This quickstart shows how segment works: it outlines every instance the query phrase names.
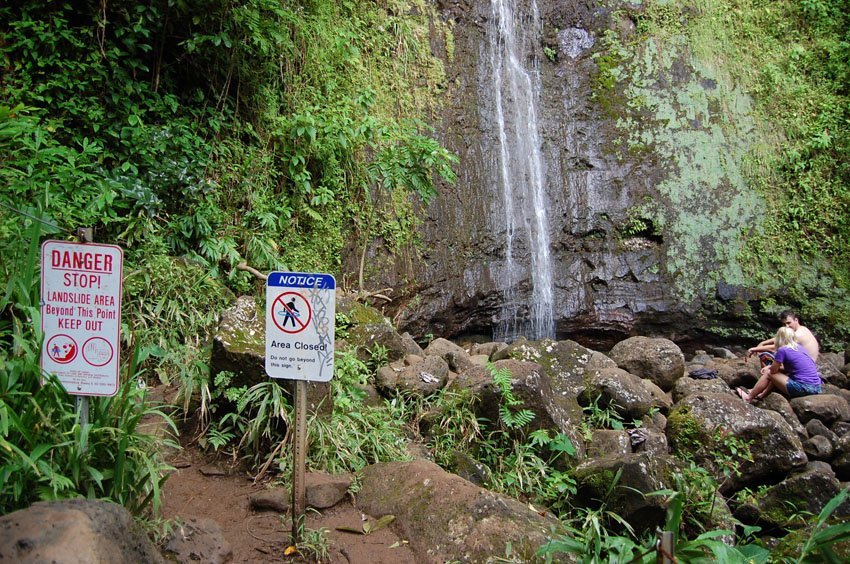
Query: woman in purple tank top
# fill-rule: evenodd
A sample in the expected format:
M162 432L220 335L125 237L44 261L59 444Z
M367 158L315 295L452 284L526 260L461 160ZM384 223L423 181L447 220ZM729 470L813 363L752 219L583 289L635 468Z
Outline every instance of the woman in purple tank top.
M755 386L749 391L741 387L737 388L740 397L747 402L763 398L775 388L792 398L821 393L821 379L815 362L796 340L793 330L788 327L783 327L778 330L775 339L775 362L761 369L761 376Z

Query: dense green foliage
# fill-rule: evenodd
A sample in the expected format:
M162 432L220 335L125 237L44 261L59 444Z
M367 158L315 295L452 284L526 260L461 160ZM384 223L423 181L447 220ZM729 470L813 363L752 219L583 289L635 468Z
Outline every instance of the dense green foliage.
M392 249L413 241L417 203L433 198L435 175L451 180L453 157L435 141L419 118L432 111L443 68L429 53L427 6L419 2L241 1L155 0L151 2L12 1L0 6L0 266L0 373L0 438L3 478L16 475L14 487L4 488L3 512L42 498L82 495L111 498L138 509L158 496L160 465L138 429L139 417L150 410L131 381L127 357L139 361L144 380L178 384L187 410L197 398L209 409L208 334L232 292L253 290L255 281L245 268L340 271L344 248L355 257L377 235ZM120 245L125 250L122 390L116 398L94 400L92 426L79 427L69 400L53 385L40 387L37 249L45 238L71 238L78 227L95 227L95 241ZM282 417L285 399L265 386L243 391L238 411L213 422L210 445L222 445L238 435L258 458L273 434L274 417ZM108 437L120 447L111 455L102 449ZM74 437L91 446L83 456Z
M151 425L158 419L174 428L170 419L147 400L144 389L137 387L135 356L125 367L124 382L115 397L92 401L87 425L83 423L75 411L74 402L59 383L42 374L38 362L39 350L36 332L39 322L37 264L41 224L35 221L25 234L29 245L26 254L6 256L18 273L9 283L0 297L0 356L0 479L4 487L0 491L0 515L25 507L36 501L82 496L110 499L139 514L149 506L156 510L160 503L160 489L167 467L162 460L160 447L171 442L144 432L144 424Z

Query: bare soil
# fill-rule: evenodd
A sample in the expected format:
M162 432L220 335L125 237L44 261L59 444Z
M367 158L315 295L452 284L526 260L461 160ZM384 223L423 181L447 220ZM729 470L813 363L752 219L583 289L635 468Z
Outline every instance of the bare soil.
M175 454L170 461L176 468L164 485L162 517L179 523L194 518L210 518L220 525L224 539L232 551L231 563L294 562L317 562L304 554L284 555L291 543L292 518L290 513L282 514L272 511L253 511L249 503L249 496L267 487L269 483L257 483L245 472L230 465L226 459L216 459L204 453L192 444L185 444L183 450ZM328 557L322 562L355 564L366 563L408 564L417 562L405 539L398 537L389 526L365 535L340 531L336 527L351 527L361 531L365 518L374 523L375 519L360 513L350 495L344 501L331 508L318 512L312 509L307 509L305 527L314 531L324 530L329 543Z

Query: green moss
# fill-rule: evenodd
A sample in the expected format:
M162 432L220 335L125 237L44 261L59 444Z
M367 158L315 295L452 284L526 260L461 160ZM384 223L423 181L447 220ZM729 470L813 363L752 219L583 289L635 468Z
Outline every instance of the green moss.
M601 469L595 471L591 474L586 475L580 479L582 486L590 490L595 495L603 495L612 485L616 477L616 471L609 469Z
M675 453L696 453L706 446L710 442L711 438L710 434L704 430L697 420L692 415L689 408L685 407L673 409L668 416L667 431L671 441L671 445Z
M619 129L627 137L627 153L633 157L649 152L661 158L668 172L665 179L657 185L652 218L657 228L663 227L666 252L665 269L674 283L674 293L685 302L713 295L718 277L732 284L745 284L747 280L737 260L742 249L741 234L757 220L758 200L748 185L741 166L757 143L758 136L750 101L728 78L695 55L685 34L684 20L676 3L648 2L635 16L638 34L627 43L612 33L606 34L601 42L603 49L597 56L598 71L593 91L606 113L617 116Z
M388 322L386 318L377 310L367 305L355 303L348 314L348 316L352 325L374 325L387 324Z

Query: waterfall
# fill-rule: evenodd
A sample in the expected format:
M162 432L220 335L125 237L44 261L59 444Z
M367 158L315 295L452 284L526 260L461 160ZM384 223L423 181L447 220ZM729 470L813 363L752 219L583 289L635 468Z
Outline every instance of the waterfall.
M487 30L490 77L488 85L493 97L493 127L498 130L494 143L498 144L496 172L494 182L500 188L506 239L504 269L500 276L503 304L494 331L494 339L510 341L521 335L533 340L554 336L553 283L545 188L545 167L538 124L538 103L541 85L534 45L541 36L541 22L535 0L531 2L530 14L524 17L518 16L516 0L491 0L492 15ZM516 253L524 249L530 257L527 266L516 260ZM530 280L531 294L520 287L525 278Z

